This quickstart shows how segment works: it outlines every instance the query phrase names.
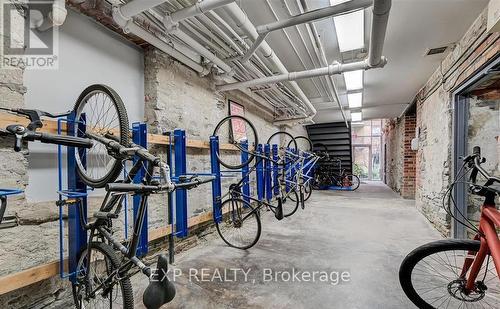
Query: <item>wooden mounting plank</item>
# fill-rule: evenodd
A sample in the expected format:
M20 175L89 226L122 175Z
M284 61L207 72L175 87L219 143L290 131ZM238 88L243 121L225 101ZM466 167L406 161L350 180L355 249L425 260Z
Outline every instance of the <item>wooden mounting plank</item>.
M7 113L0 113L0 128L5 128L9 125L16 124L20 124L26 126L29 124L29 120L25 117L11 114ZM148 134L148 143L152 144L165 145L170 144L170 137L158 134ZM58 125L56 120L44 119L43 122L44 125L43 128L39 129L39 132L50 133L56 134ZM203 149L209 149L210 145L208 141L188 139L186 145L188 148ZM237 151L237 148L231 144L221 144L220 147L221 150ZM65 132L65 125L63 125L63 132Z

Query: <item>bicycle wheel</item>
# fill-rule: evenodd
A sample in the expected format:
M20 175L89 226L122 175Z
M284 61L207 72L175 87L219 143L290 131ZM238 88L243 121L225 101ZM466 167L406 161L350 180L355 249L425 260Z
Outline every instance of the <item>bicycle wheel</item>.
M103 283L108 276L119 267L120 263L112 248L107 244L99 242L93 242L81 252L77 267L77 274L76 283L73 283L72 289L75 305L77 309L92 308L123 308L130 309L134 308L133 292L131 283L129 278L124 278L116 282L112 285ZM90 293L101 284L104 286L94 293ZM88 262L87 255L90 247L90 263ZM84 278L89 274L88 281Z
M496 273L491 256L487 256L478 275L475 289L469 293L464 293L465 280L461 274L466 259L470 261L480 249L480 242L472 240L454 240L448 239L429 243L414 250L404 259L400 267L399 274L400 283L407 297L419 308L500 308L500 281Z
M288 163L292 163L298 159L290 156L287 149L293 149L298 150L297 142L293 136L289 133L284 131L278 131L270 136L266 143L271 145L278 144L278 165L284 165Z
M297 146L297 150L298 149L303 152L308 152L310 153L312 151L313 147L312 141L307 137L305 136L298 136L294 138L296 142ZM290 141L288 146L289 148L293 148L292 141Z
M78 130L78 136L85 136L86 131L101 135L112 134L119 140L120 144L127 146L129 145L129 123L127 113L124 105L118 94L112 89L104 85L91 85L82 92L77 101L74 108L75 114L75 118L85 125L85 131ZM93 148L86 150L79 150L76 155L77 171L79 175L86 184L95 188L103 188L107 183L112 182L120 175L123 163L109 155L105 146L101 143L95 142Z
M295 188L290 188L288 192L287 193L285 188L281 188L282 192L282 201L283 215L284 217L288 217L292 215L297 211L299 204L299 198ZM270 209L274 212L275 210L272 208ZM274 186L272 190L274 191Z
M258 144L258 138L256 130L252 123L244 117L237 115L232 115L226 117L219 122L214 131L213 136L218 136L220 148L225 144L231 144L238 150L238 154L236 156L234 151L221 149L217 155L217 158L220 164L230 169L239 169L249 164L254 158L253 152ZM249 154L246 160L242 160L241 155L242 152ZM246 142L247 148L244 147L244 142Z
M360 180L358 176L350 174L344 176L344 182L342 185L348 184L347 186L351 187L351 188L353 191L359 188L360 182Z
M238 198L225 200L221 205L223 216L222 221L216 224L217 231L226 244L232 247L244 250L248 249L254 246L260 238L261 230L261 223L259 213L247 202Z

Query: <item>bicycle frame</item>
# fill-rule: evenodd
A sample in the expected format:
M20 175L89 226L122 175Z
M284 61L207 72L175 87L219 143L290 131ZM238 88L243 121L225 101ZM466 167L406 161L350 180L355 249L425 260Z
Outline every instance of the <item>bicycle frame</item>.
M461 274L461 278L466 278L466 291L473 291L475 286L476 279L486 258L487 254L491 254L497 273L500 279L500 240L495 229L500 227L500 213L496 208L494 201L495 196L491 192L492 196L487 196L484 205L482 206L479 227L479 234L475 236L475 240L480 240L480 249L474 257L466 258L464 264ZM470 269L470 273L468 278L465 276Z

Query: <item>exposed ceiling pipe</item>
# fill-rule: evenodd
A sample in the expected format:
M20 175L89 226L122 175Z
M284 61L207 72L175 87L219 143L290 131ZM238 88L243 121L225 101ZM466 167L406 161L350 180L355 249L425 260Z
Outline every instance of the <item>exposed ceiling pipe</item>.
M183 20L200 15L206 12L228 4L234 2L234 0L203 0L205 1L198 2L194 5L166 15L163 21L167 31L169 34L173 34L201 55L212 62L229 75L233 75L234 73L231 67L202 45L197 41L184 32L179 29L178 23Z
M330 65L326 67L302 71L294 72L266 77L252 80L216 86L217 90L224 91L243 88L252 87L260 85L276 83L287 81L293 81L301 79L323 76L329 75L340 74L346 72L360 70L366 70L374 68L381 68L388 62L383 56L380 61L376 66L372 66L369 64L367 59L365 60L346 64L336 63Z
M160 0L142 1L136 0L119 7L115 7L113 11L113 17L118 24L123 28L128 25L133 23L133 16L152 8L164 2ZM182 31L178 29L177 24L171 25L170 34L174 35L181 40L195 51L210 61L229 75L233 75L232 68L206 48L188 35ZM183 16L186 18L190 17L187 13L197 15L198 9L192 9L188 6L183 13L179 15L179 18ZM215 5L215 3L227 2L227 0L204 0L210 3L205 7L211 7ZM171 55L182 62L178 57ZM136 27L134 30L139 31ZM130 30L131 26L129 26L129 31ZM199 7L202 4L198 4ZM184 59L189 57L184 57Z
M258 33L261 34L266 33L285 28L297 25L338 15L350 13L350 12L366 8L373 4L373 0L354 0L335 5L306 12L298 15L292 16L290 18L273 22L267 24L261 25L256 28Z
M371 66L376 66L382 59L382 55L384 43L388 21L390 9L391 9L392 0L375 0L372 11L373 11L372 23L370 41L370 48L368 56L368 61Z
M324 48L319 36L317 29L314 23L310 22L308 25L310 30L310 35L313 39L315 44L313 44L315 48L316 53L319 54L318 59L322 65L327 66L328 62ZM324 78L326 78L328 87L333 95L334 99L336 102L340 110L345 123L347 128L349 127L349 123L345 114L344 108L343 107L336 87L335 82L332 76L328 76ZM308 11L307 4L305 0L297 0L297 4L301 12Z
M216 65L226 73L232 75L233 73L232 68L214 54L184 32L177 28L175 28L168 32L168 33L176 36L177 37L194 50L201 55L212 62Z
M229 15L236 23L239 28L244 31L247 36L254 41L257 39L258 35L257 31L255 27L250 21L246 15L236 3L232 3L224 7L224 8ZM270 46L264 41L259 48L259 52L274 65L279 72L284 73L288 73L288 71L281 61L273 52ZM308 110L307 114L312 117L316 114L316 110L302 90L300 88L296 82L290 82L290 84L293 89L300 98L305 105Z
M200 1L193 5L177 11L166 15L165 20L164 18L164 23L167 28L168 29L175 25L179 22L185 19L203 14L210 11L233 2L236 0L204 0Z
M208 74L210 72L208 68L206 68L197 62L186 56L182 53L156 36L146 30L135 24L131 18L127 18L122 15L119 7L113 7L113 18L116 23L122 28L125 33L131 33L140 37L152 45L159 49L201 74L204 75Z
M383 67L387 63L387 59L381 55L382 53L389 14L391 6L391 0L375 0L373 9L374 13L374 17L372 20L372 36L370 39L370 45L369 56L365 60L357 62L345 64L335 63L326 67L304 71L288 73L247 81L217 86L217 89L223 91L245 87L251 87L259 85L282 82L327 75L339 74L345 72L359 70L365 70ZM385 32L383 33L376 33L378 32Z
M254 44L243 58L242 62L248 61L258 47L265 39L270 32L297 25L334 16L348 13L357 10L364 9L372 5L372 0L352 0L344 3L315 10L296 15L286 19L273 22L255 27L259 35Z
M129 19L136 15L155 7L167 1L165 0L146 0L148 1L140 0L133 0L121 6L121 14L127 19Z

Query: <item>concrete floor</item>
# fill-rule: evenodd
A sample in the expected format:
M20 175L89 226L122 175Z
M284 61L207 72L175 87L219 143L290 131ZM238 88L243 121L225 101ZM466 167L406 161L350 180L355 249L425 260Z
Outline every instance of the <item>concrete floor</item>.
M246 251L228 248L216 233L209 235L202 244L177 256L174 267L180 276L176 279L177 297L166 308L361 308L365 309L386 308L415 308L405 298L398 281L398 268L405 255L415 247L441 237L414 207L414 202L402 199L382 183L364 183L356 192L314 192L304 211L299 209L295 215L280 222L268 213L264 214L262 236L256 246ZM277 271L285 271L291 274L293 270L311 273L316 272L315 282L292 282L286 274L278 276L278 281L270 280L266 269L271 269L275 275ZM137 308L142 308L142 292L147 282L144 276L134 278ZM335 273L345 277L336 285ZM218 270L223 277L225 269L227 275L221 279L217 275ZM321 271L326 272L330 279L321 276ZM241 271L248 272L247 280ZM239 269L236 273L231 269Z

